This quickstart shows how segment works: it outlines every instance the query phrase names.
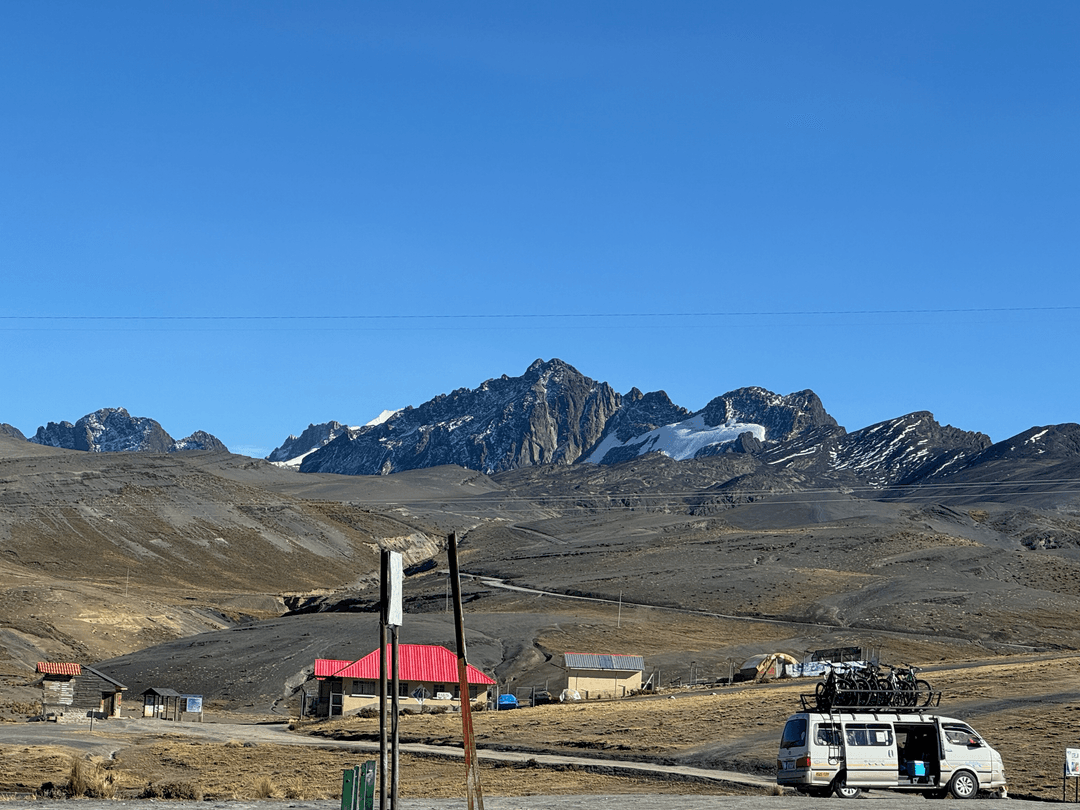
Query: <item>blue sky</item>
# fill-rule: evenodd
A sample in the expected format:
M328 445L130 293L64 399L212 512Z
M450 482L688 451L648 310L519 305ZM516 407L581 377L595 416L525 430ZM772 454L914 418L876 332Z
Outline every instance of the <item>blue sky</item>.
M825 3L183 2L13 2L0 7L0 328L5 346L0 418L30 435L40 426L116 405L157 420L176 438L207 429L235 451L262 456L313 421L365 422L378 414L557 357L620 391L661 389L692 411L737 386L760 385L782 394L810 387L849 431L917 410L1000 441L1033 425L1080 421L1075 353L1080 302L1080 67L1080 6L1074 2Z

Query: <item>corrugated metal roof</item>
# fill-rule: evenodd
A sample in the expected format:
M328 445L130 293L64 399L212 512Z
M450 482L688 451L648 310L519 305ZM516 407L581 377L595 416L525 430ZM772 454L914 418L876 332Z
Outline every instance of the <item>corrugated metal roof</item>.
M172 698L179 698L181 697L180 693L173 689L169 688L152 687L145 690L141 695L144 696L151 694L161 697Z
M81 675L81 667L79 663L37 662L36 672L51 675L70 675L77 676Z
M399 680L416 682L456 683L458 679L457 656L445 647L434 645L400 644L399 649ZM315 678L335 677L376 680L380 677L379 651L375 650L358 661L315 659ZM467 665L467 681L471 684L492 685L495 681L473 666ZM391 660L390 645L387 649L387 662Z
M644 670L644 659L641 655L600 654L564 653L565 667L572 669L592 669L622 671L639 671Z

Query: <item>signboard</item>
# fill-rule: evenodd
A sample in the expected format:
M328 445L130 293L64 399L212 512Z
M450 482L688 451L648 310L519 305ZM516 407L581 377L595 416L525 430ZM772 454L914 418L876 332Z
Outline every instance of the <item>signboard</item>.
M387 624L393 626L402 626L402 602L403 565L401 553L390 551L389 556L389 588L388 601Z
M184 702L181 707L181 711L192 713L201 713L203 698L201 695L182 695L180 699Z
M1080 778L1080 749L1066 749L1065 774L1070 777Z

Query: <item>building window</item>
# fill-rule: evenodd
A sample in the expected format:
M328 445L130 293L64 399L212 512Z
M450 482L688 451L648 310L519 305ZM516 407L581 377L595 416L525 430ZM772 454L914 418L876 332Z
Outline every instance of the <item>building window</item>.
M401 697L406 697L406 698L410 696L410 691L408 682L404 681L399 681L399 689L398 696Z
M351 696L355 697L368 696L375 696L377 693L376 682L369 680L353 680Z

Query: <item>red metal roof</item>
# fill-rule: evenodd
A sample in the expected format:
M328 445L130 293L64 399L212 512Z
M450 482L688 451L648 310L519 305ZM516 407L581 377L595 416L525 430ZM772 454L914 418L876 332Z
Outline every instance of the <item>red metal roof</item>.
M457 656L445 647L433 645L400 644L399 649L399 679L413 682L458 683ZM375 650L358 661L319 659L315 660L315 678L338 677L368 680L378 680L380 676L379 651ZM492 685L495 681L473 666L467 665L467 682L471 684ZM387 662L391 660L390 645L387 649Z
M70 675L77 676L81 675L81 666L77 663L68 663L38 662L36 668L37 673L52 675Z

